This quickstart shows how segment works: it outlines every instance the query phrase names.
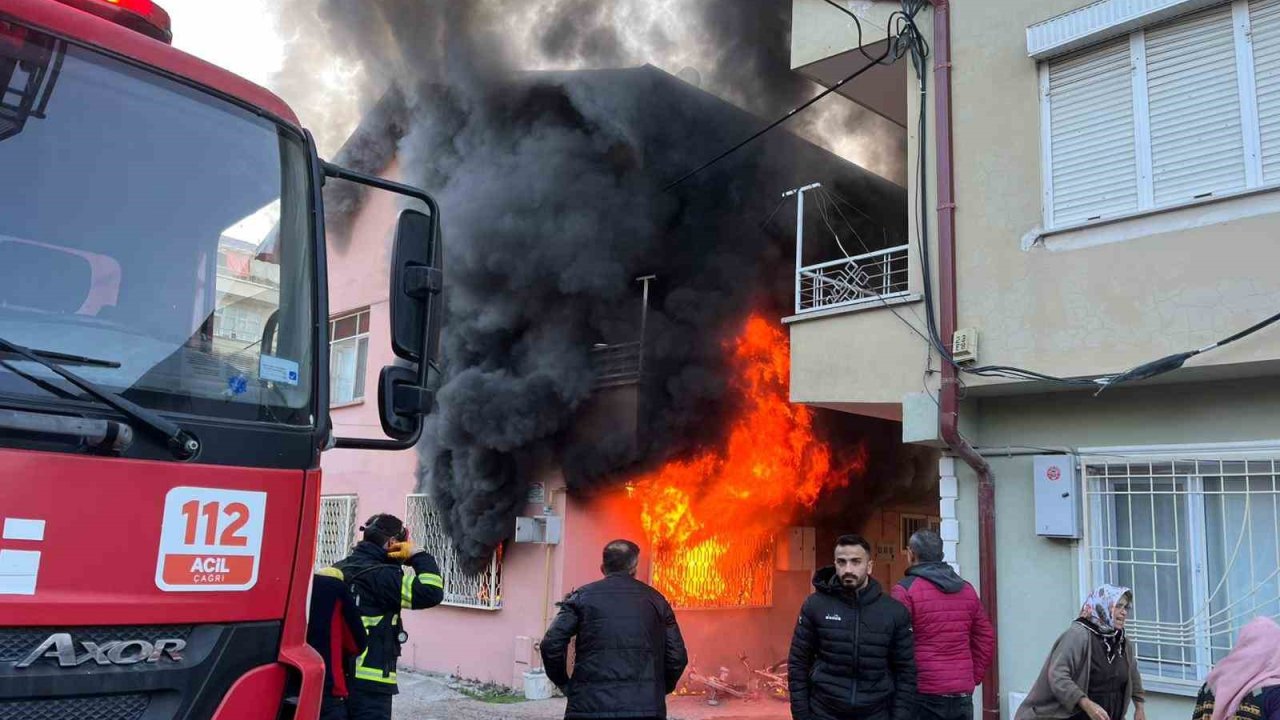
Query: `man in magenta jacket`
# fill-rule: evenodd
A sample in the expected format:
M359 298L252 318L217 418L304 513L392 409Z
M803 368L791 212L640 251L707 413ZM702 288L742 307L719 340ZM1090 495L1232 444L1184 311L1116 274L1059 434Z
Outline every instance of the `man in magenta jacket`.
M911 564L903 580L892 588L891 595L906 607L911 615L915 639L915 656L918 673L917 717L923 720L970 720L973 716L973 692L984 676L994 657L994 635L993 628L974 588L960 577L944 560L943 545L938 533L922 529L909 538L908 559Z

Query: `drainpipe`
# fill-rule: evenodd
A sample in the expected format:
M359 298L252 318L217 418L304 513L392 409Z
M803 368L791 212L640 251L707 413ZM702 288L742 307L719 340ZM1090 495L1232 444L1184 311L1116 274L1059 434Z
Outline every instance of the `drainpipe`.
M544 580L544 588L542 621L539 632L538 639L534 644L534 649L538 654L537 661L538 667L542 667L540 648L543 637L549 626L552 600L553 556L554 546L547 542L545 549ZM545 516L553 516L555 509L555 495L563 489L556 487L547 487L543 511Z
M940 328L942 342L949 342L956 328L957 310L955 247L955 211L952 124L950 23L950 0L930 0L934 8L934 32L933 36L938 227L938 270L940 290ZM940 397L940 429L942 438L952 452L966 463L978 476L979 554L980 595L997 634L996 658L983 682L982 712L984 720L1000 720L999 665L994 475L989 464L960 434L957 371L951 363L942 362Z

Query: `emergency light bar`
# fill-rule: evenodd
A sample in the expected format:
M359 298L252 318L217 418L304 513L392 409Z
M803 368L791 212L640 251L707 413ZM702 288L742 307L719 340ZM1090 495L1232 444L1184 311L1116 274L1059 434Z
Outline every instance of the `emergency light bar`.
M169 14L152 0L59 0L63 3L92 14L170 45L172 39L171 22Z

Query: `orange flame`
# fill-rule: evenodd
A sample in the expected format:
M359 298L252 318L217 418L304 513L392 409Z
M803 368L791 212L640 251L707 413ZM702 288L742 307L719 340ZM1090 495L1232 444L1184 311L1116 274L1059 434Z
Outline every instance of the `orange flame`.
M732 346L735 369L734 389L744 397L743 412L733 421L725 448L705 451L691 458L673 461L628 483L628 495L641 502L641 521L654 556L652 583L678 607L764 605L770 601L775 536L800 508L811 508L825 492L847 485L852 474L862 468L866 459L861 451L849 462L838 468L831 451L814 433L811 409L788 401L790 347L783 332L758 316L752 316Z

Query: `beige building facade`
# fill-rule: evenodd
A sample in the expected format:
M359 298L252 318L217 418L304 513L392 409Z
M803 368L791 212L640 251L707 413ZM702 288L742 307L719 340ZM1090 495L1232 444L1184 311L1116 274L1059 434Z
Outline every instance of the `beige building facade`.
M1000 642L1000 707L1007 718L1030 687L1055 638L1075 615L1086 587L1105 581L1132 586L1137 596L1132 628L1150 697L1148 718L1189 717L1195 692L1209 668L1229 650L1239 627L1254 615L1280 616L1280 327L1272 326L1188 360L1184 367L1148 380L1106 388L1090 382L1174 353L1204 348L1280 311L1280 2L1273 0L972 0L951 4L939 0L915 15L919 32L937 52L933 23L948 10L951 155L954 182L956 322L977 354L965 367L1010 366L1072 381L1034 381L960 373L960 430L986 458L995 476L995 540ZM792 400L861 414L903 419L905 440L943 444L936 428L942 357L929 344L925 296L940 297L937 69L948 61L930 55L920 79L909 56L862 74L826 102L856 102L900 125L907 138L909 248L906 289L890 298L872 288L809 297L787 321L792 335ZM835 0L860 20L862 47L855 21L825 0L793 0L792 69L829 87L882 53L886 36L902 29L902 3L885 0ZM947 457L942 460L942 526L951 559L978 585L979 521L976 475L965 462ZM869 258L832 257L824 268L797 267L797 286L809 293L832 266L866 268Z

